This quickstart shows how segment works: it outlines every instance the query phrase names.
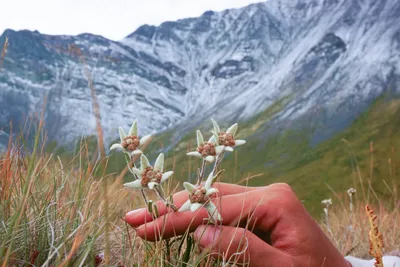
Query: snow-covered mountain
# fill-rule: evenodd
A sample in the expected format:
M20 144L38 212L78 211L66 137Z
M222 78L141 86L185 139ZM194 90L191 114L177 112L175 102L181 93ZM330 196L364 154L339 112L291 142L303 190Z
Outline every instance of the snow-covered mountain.
M315 138L320 140L347 125L375 99L384 92L400 92L400 0L270 0L242 8L216 12L209 11L198 17L163 23L159 27L144 25L121 41L112 41L100 36L85 34L74 36L48 36L38 32L6 30L0 39L1 45L8 36L10 44L0 75L0 124L7 133L8 122L20 123L35 110L40 110L44 95L48 94L47 103L46 124L50 137L64 143L74 140L78 136L93 133L95 126L89 89L83 66L80 62L78 47L82 52L92 75L102 115L102 122L107 140L116 137L116 127L123 125L127 128L133 118L139 118L141 130L146 133L157 131L179 125L192 125L211 114L218 119L234 120L244 120L260 112L284 97L289 96L291 100L277 116L275 122L285 121L285 125L313 121L323 125L323 130Z

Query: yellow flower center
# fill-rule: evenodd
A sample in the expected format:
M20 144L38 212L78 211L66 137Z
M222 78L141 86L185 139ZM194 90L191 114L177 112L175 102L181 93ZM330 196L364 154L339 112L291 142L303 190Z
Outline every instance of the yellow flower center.
M142 178L141 183L143 187L147 187L149 182L155 182L159 184L161 183L162 173L159 171L155 171L153 167L151 166L148 167L142 171Z
M200 203L202 204L206 203L209 199L209 198L206 194L206 189L203 187L197 187L190 193L189 198L190 202L193 203Z
M132 151L136 150L139 147L140 143L140 141L138 137L136 136L128 136L124 138L121 144L125 150Z
M216 154L215 145L209 142L206 142L202 144L197 148L197 151L204 157L211 156L215 156Z
M229 147L235 146L235 140L232 134L223 132L220 132L218 135L218 141L220 145L227 146L231 146Z

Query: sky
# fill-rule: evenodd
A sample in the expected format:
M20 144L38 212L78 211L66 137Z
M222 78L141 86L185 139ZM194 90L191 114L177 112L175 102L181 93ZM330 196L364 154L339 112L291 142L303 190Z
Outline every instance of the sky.
M84 32L101 35L113 40L120 40L134 31L143 24L158 25L163 22L190 17L196 17L208 10L220 11L225 9L242 7L252 3L261 2L262 0L13 0L1 3L0 28L0 33L9 28L16 30L26 29L31 30L37 30L42 33L50 34L76 35Z

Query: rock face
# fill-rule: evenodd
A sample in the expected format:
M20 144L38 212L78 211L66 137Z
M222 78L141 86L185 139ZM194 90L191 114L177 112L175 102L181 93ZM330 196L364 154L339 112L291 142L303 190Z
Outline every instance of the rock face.
M315 140L319 141L346 126L375 99L385 92L398 92L400 87L400 1L396 0L270 0L264 3L254 4L247 7L217 12L208 11L200 17L162 23L159 27L144 25L121 41L112 41L100 36L85 34L74 36L55 36L43 35L38 32L6 30L0 39L1 45L8 36L10 45L0 73L0 130L8 131L8 122L12 119L15 124L23 123L26 117L41 109L43 98L47 95L46 125L50 139L56 139L62 143L67 143L82 135L94 133L95 125L88 84L79 56L82 54L91 73L101 109L102 122L107 140L116 137L115 127L122 125L127 128L133 118L138 118L143 132L148 133L180 125L192 125L211 114L218 119L235 120L244 120L258 113L285 96L290 96L291 100L275 118L275 122L309 122L311 118L324 129L315 135Z

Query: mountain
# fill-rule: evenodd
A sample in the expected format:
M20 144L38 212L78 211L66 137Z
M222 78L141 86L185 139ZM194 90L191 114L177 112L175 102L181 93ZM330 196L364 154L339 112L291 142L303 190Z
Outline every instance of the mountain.
M246 121L285 98L284 106L272 117L269 133L297 127L313 127L312 143L317 144L348 126L383 93L397 94L400 90L400 2L396 0L271 0L242 8L215 12L209 11L198 17L163 23L159 27L144 25L120 41L112 41L100 36L85 34L74 36L49 36L38 32L5 30L0 39L1 45L8 36L10 45L0 72L0 130L8 132L8 121L18 124L42 108L44 96L47 94L45 124L50 138L66 145L80 136L94 133L95 125L88 82L84 70L85 65L90 70L99 102L104 130L107 142L117 137L116 127L129 125L134 118L138 118L142 133L155 132L176 127L185 132L211 115L220 121Z

